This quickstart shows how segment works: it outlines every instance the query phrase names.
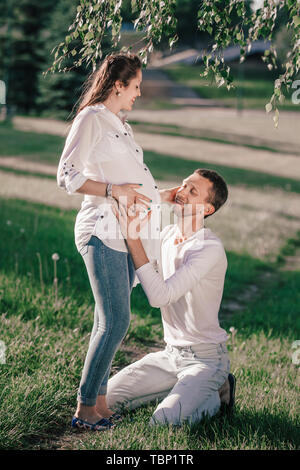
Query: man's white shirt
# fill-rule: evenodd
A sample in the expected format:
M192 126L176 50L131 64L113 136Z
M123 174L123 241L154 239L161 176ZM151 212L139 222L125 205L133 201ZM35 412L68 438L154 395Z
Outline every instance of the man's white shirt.
M164 332L164 339L166 343L175 346L189 346L201 343L224 343L228 338L226 331L220 327L218 317L219 310L222 298L224 283L227 266L227 259L223 245L219 238L209 228L203 228L181 243L174 245L174 240L180 233L177 225L168 225L161 233L161 256L158 273L150 263L141 266L136 272L151 305L161 309Z

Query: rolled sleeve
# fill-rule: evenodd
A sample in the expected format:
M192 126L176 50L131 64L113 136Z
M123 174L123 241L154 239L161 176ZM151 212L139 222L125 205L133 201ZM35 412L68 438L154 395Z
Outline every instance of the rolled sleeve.
M96 144L102 137L101 126L94 112L91 111L86 108L78 114L74 120L66 141L60 160L57 173L57 183L60 188L64 189L70 194L74 194L84 183L88 178L83 174Z

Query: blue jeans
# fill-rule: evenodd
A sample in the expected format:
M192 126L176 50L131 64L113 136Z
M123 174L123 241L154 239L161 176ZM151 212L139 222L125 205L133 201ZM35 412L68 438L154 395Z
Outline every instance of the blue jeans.
M106 246L99 238L92 236L87 244L80 251L86 266L90 283L95 301L94 322L77 396L77 400L82 404L92 406L96 404L97 395L106 395L107 385L113 359L116 352L127 332L130 322L130 296L135 276L135 269L130 253L113 250Z

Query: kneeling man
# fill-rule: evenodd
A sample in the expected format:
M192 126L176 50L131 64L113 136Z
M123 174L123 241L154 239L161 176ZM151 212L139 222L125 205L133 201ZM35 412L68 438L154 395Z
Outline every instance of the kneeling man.
M164 332L165 350L148 354L140 360L126 367L108 381L107 406L118 412L125 406L131 409L154 400L161 400L153 414L149 424L170 424L179 425L184 421L191 423L201 420L204 415L212 416L217 413L222 401L232 408L234 399L235 379L233 375L229 374L230 364L226 343L228 337L225 330L220 327L218 317L227 265L227 259L221 240L209 229L204 227L204 219L217 211L226 201L228 194L227 186L222 177L212 170L199 169L183 181L181 187L169 190L169 194L162 195L162 201L173 199L176 224L166 226L161 233L161 260L157 270L149 262L139 237L130 235L130 224L138 218L121 206L115 213L118 219L134 262L137 274L151 306L161 308Z

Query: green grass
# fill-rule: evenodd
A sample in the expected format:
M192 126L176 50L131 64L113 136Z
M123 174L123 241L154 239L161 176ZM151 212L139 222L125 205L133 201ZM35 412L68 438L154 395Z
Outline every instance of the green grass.
M84 449L296 449L299 444L299 419L297 379L298 368L291 360L293 340L299 339L300 272L280 272L278 263L272 264L234 253L228 253L229 265L225 284L224 301L237 298L250 284L257 283L260 293L251 300L243 311L222 319L222 326L228 330L231 325L237 329L234 342L228 344L232 370L238 379L236 412L231 419L219 415L198 425L176 429L167 427L149 428L148 422L155 406L151 404L125 415L125 421L113 433L72 435L69 424L76 402L76 394L92 325L93 302L83 262L74 245L73 237L74 211L66 211L18 200L1 200L0 224L2 239L0 247L0 292L1 308L0 339L6 343L6 364L0 364L0 449L61 448ZM133 351L147 353L150 345L162 343L162 332L159 310L150 307L139 285L132 293L132 322L124 343L113 361L113 372L134 360ZM51 257L54 252L59 253L58 270L58 299L53 288L53 262ZM300 237L287 243L285 250L291 255L300 242ZM41 282L37 253L41 254L43 278Z
M34 132L20 131L13 128L12 124L6 123L0 123L0 155L7 156L20 156L31 161L35 161L41 163L45 163L57 165L62 152L65 139L63 137L47 134L42 134Z
M192 66L180 64L164 67L163 69L169 76L174 81L190 87L203 98L216 100L225 106L232 107L242 107L246 109L265 109L265 106L270 99L273 93L275 73L267 70L264 65L260 66L248 62L241 65L235 64L231 64L231 75L233 76L235 88L227 91L226 86L217 87L216 83L213 77L200 77L200 73L204 70L202 65ZM279 106L279 110L300 111L300 107L292 103L291 98L293 90L285 92L286 98L285 102Z

